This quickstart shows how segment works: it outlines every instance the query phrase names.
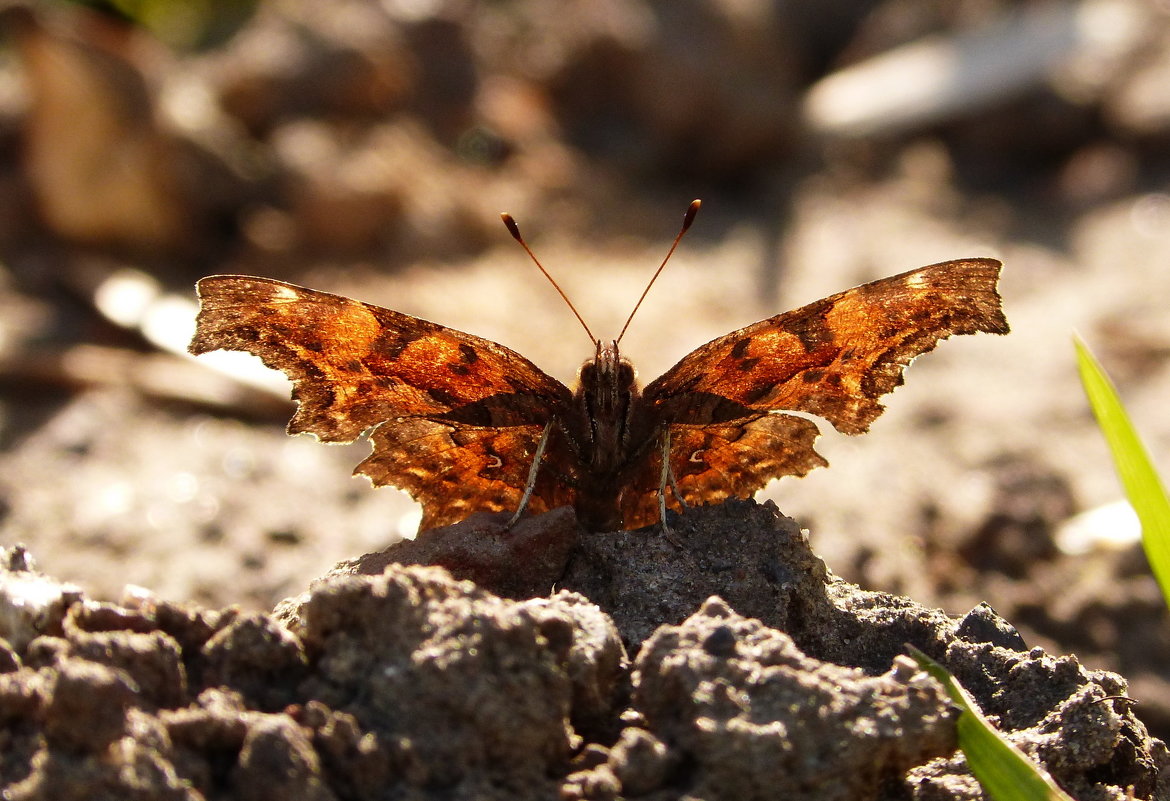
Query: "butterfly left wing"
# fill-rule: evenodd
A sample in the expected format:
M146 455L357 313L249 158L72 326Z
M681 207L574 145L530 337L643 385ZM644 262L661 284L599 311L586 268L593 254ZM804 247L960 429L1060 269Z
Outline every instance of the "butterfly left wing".
M414 317L344 297L265 278L223 275L204 278L198 284L201 307L190 351L197 354L220 349L250 352L293 379L298 408L289 425L289 433L308 432L327 442L350 442L371 428L374 453L354 471L368 476L375 485L387 484L407 489L424 507L424 528L458 520L477 510L515 509L523 492L530 465L545 424L572 402L569 390L518 353L496 343ZM532 508L551 508L562 497L554 488L538 484Z
M944 262L865 284L732 332L699 348L645 388L643 396L658 427L669 426L671 439L670 462L685 500L707 502L732 496L745 497L779 475L801 475L826 462L812 448L818 430L812 422L776 412L787 410L818 414L843 433L860 434L884 409L878 398L900 385L905 365L949 336L979 332L1008 333L996 287L1001 263L990 258ZM645 486L649 476L642 476L636 486L656 489L659 479Z

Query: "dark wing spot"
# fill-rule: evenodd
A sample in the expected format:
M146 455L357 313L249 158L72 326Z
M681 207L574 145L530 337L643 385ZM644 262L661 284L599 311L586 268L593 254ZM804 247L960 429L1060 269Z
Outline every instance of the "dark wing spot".
M691 375L681 382L672 394L677 396L690 392L699 382L707 377L705 373L699 372Z
M947 301L939 301L932 297L929 303L924 303L918 308L913 311L910 316L912 321L919 324L925 323L933 319L939 306Z
M770 394L775 387L775 384L767 382L759 382L755 385L741 393L741 397L742 403L751 406ZM736 404L738 407L742 404Z
M364 367L361 361L356 359L351 359L346 361L343 365L340 365L340 369L346 372L355 373L359 373L364 371Z
M461 399L456 395L446 391L440 387L428 387L427 392L434 401L449 408L454 408L462 405Z
M746 337L736 342L731 351L730 355L734 358L738 359L742 358L745 354L752 341L751 337Z
M759 361L759 358L751 358L743 359L736 367L742 372L750 372L755 368Z
M472 346L465 343L460 343L459 348L462 359L466 364L473 364L479 360L478 354Z
M798 338L807 352L812 352L824 346L832 344L835 338L834 332L826 323L825 314L831 309L831 305L821 304L822 308L816 309L805 319L788 322L785 326L785 330Z
M266 362L270 359L274 362L281 365L296 365L294 369L304 373L303 377L319 381L323 381L329 378L325 371L317 364L312 361L303 359L297 349L278 341L264 341L260 354Z
M468 375L471 371L467 365L463 364L449 364L448 369L457 375L464 376Z
M389 360L397 359L411 342L419 337L407 335L386 326L370 346L371 351L382 355Z
M805 371L802 375L802 380L806 383L820 383L825 375L823 370L815 369L811 369Z

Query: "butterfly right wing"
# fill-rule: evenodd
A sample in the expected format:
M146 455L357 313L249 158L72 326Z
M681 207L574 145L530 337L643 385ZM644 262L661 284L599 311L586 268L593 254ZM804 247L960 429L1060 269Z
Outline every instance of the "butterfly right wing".
M813 449L818 427L808 420L781 412L794 411L819 415L841 432L860 435L883 410L880 398L901 384L903 371L910 361L949 336L979 332L1004 334L1008 329L996 287L1001 265L993 259L967 259L932 265L865 284L731 332L693 351L645 389L643 395L656 438L669 428L671 440L670 462L681 493L686 501L711 502L730 497L746 497L775 477L803 474L827 462ZM644 522L650 497L661 483L661 456L653 455L649 466L639 465L628 515Z

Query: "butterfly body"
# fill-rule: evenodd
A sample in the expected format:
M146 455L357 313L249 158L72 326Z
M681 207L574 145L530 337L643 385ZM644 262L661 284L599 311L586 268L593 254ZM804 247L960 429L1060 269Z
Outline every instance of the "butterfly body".
M572 504L586 529L600 531L647 526L659 521L661 499L671 508L749 496L774 477L803 474L827 462L812 449L819 432L814 422L782 411L816 414L844 433L863 433L884 408L877 399L901 383L904 366L951 334L1008 332L996 287L1000 263L987 258L945 262L866 284L732 332L697 349L640 392L633 366L619 354L617 344L596 343L596 353L580 370L575 392L553 379L520 354L494 342L388 309L271 279L224 275L200 280L201 309L190 351L239 350L252 353L293 379L298 409L289 426L290 433L310 432L325 442L349 442L369 430L373 453L354 470L379 484L404 488L423 505L422 529L456 522L476 511L516 511L527 489L532 513Z
M594 357L579 369L571 422L559 426L571 461L578 467L570 480L576 487L574 503L578 517L586 528L597 531L615 530L623 526L621 501L630 470L655 446L661 435L644 404L633 365L621 356L616 341L606 345L598 340Z

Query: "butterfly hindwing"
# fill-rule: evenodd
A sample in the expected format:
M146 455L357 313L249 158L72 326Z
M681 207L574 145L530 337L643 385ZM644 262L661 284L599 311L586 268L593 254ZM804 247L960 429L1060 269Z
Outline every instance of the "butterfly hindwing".
M670 427L670 460L676 488L688 505L714 504L732 498L748 498L776 475L803 475L828 463L811 448L819 432L811 421L793 415L758 413L734 422L704 425L675 425ZM624 526L634 528L653 524L659 521L658 492L662 478L661 449L653 449L628 482L621 501ZM677 511L682 509L669 482L666 490L667 506Z

